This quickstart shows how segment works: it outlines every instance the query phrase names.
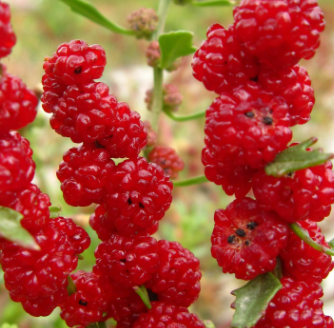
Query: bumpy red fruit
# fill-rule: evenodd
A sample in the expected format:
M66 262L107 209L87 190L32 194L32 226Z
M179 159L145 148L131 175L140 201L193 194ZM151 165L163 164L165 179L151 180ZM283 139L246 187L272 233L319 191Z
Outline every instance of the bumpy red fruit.
M192 63L193 73L195 78L203 83L206 88L219 94L244 84L251 80L256 80L258 75L258 64L255 57L245 53L235 36L235 30L233 25L226 29L218 24L214 24L207 30L207 38L196 52Z
M93 269L95 274L102 275L108 275L112 281L121 285L128 286L140 286L149 280L158 269L159 264L158 247L157 241L147 234L138 234L132 237L127 237L119 235L114 235L106 242L102 242L95 251L96 263Z
M70 327L81 325L85 327L94 322L104 321L103 316L103 312L106 312L110 295L105 294L113 292L110 290L105 290L101 284L98 277L93 273L80 270L71 276L76 287L76 292L67 298L65 302L61 306L61 318L66 321L66 324Z
M147 134L147 142L146 147L151 147L155 145L157 141L157 134L153 129L149 121L143 121L144 126L146 134Z
M35 164L32 159L32 151L30 147L29 141L22 137L16 132L12 132L1 137L0 142L0 190L2 194L7 191L22 190L28 186L33 178L35 171Z
M211 238L212 246L211 250L212 256L217 260L218 265L222 267L224 273L235 273L236 278L246 280L250 280L263 273L274 270L276 263L276 258L281 250L286 246L288 238L288 226L273 212L267 212L260 209L256 201L247 197L236 200L227 206L226 210L219 209L215 213L215 226Z
M294 281L292 278L285 277L281 279L282 289L277 292L275 296L269 304L266 311L265 319L261 320L258 325L254 326L255 328L288 327L319 328L333 327L333 320L329 317L325 316L322 311L322 302L319 298L323 296L321 286L315 282Z
M94 82L80 85L70 85L65 88L54 80L44 75L43 79L44 93L42 97L43 107L46 112L53 114L50 120L50 125L56 132L65 137L70 137L72 141L77 143L84 142L92 142L112 135L113 131L115 111L117 104L117 99L113 96L109 94L109 88L106 84Z
M28 90L26 86L20 78L6 73L5 65L0 64L0 131L0 135L4 134L12 130L17 130L23 128L35 119L37 112L36 108L38 103L38 99L32 91ZM1 2L0 4L0 15L1 13ZM1 23L0 25L0 31L1 29Z
M259 82L263 88L274 93L275 95L283 97L287 102L289 106L289 113L292 126L296 124L303 124L309 121L311 112L315 103L314 92L313 88L311 86L311 80L305 68L297 65L296 66L290 67L284 69L280 68L275 70L262 66L259 75Z
M316 0L280 0L276 1L268 0L243 0L240 5L234 8L234 13L236 36L245 50L254 55L258 56L261 62L275 67L280 66L291 66L298 63L301 58L308 59L313 57L320 44L319 37L325 26L324 16Z
M296 236L294 232L290 231L288 243L285 249L280 252L280 256L282 260L284 275L291 277L296 280L304 281L309 280L320 282L328 276L329 272L333 269L334 265L330 256L326 254L322 253L308 245L297 236ZM305 221L300 221L298 224L303 228L307 230L311 238L316 242L328 248L328 244L322 234L320 229L315 222Z
M0 33L1 37L0 44L0 58L4 57L10 54L11 52L12 47L16 44L16 36L14 32L10 23L11 16L9 4L1 2L0 3Z
M75 206L87 206L93 203L101 203L104 195L104 190L103 188L106 182L102 176L102 172L106 165L115 166L110 154L107 150L100 148L94 143L85 143L78 148L72 148L65 153L63 159L65 160L61 163L57 172L57 176L61 183L61 189L63 193L65 201L70 205Z
M202 162L205 167L205 175L209 181L213 182L217 185L221 185L226 194L231 195L235 194L236 198L240 198L245 196L250 191L252 184L252 177L256 171L249 166L237 166L232 162L228 160L219 160L219 162L215 156L214 157L208 148L204 147L202 154Z
M171 182L160 167L153 163L147 163L146 159L140 157L135 160L127 160L122 162L115 168L109 167L104 170L103 175L106 180L106 188L105 205L108 212L108 217L112 218L118 231L125 234L133 235L139 232L146 232L150 231L158 226L158 222L163 218L165 212L169 207L172 200L171 192L173 187Z
M0 260L3 269L5 273L4 276L6 288L10 291L11 296L24 298L33 300L40 297L47 297L53 295L58 289L66 287L68 282L67 277L76 267L78 262L76 241L69 237L62 229L58 229L56 221L50 220L48 225L34 236L38 245L40 246L40 250L35 250L25 249L11 242L7 242L3 244Z
M217 162L229 160L236 166L247 165L255 169L263 167L269 162L273 161L277 153L285 149L292 136L292 132L288 127L290 123L288 112L288 106L284 99L280 97L275 97L262 91L258 86L236 89L231 93L224 93L217 98L208 109L206 113L205 138L205 144L217 161Z
M184 162L183 161L173 148L165 146L155 146L149 154L148 157L149 161L155 163L161 167L167 175L169 175L171 179L175 179L178 177L178 173L183 170L184 166Z
M280 215L282 219L288 222L294 222L306 219L317 222L321 221L330 214L331 206L334 202L334 174L332 170L332 163L328 161L324 164L309 168L297 171L280 178L276 178L271 176L267 176L264 171L259 171L253 178L253 188L254 194L261 207L267 210L274 210Z
M204 324L195 314L191 314L186 307L178 306L173 304L162 302L151 302L152 308L148 313L141 314L139 318L134 325L133 328L150 328L171 327L194 328L205 328Z
M187 307L197 300L200 292L200 278L201 280L200 264L199 260L188 250L182 247L182 245L176 242L171 242L163 240L158 241L158 253L160 260L160 266L157 272L152 279L145 284L148 289L155 293L158 300L181 306Z
M62 43L52 57L46 57L43 67L47 75L67 85L72 85L90 82L101 77L103 73L106 62L106 55L104 49L98 45L94 45L88 46L88 44L82 40L73 40L68 43Z
M136 112L131 110L127 104L123 102L119 102L116 109L114 119L113 128L109 135L101 140L99 137L98 143L108 150L113 158L136 158L142 149L146 146L147 140L147 135L143 123L140 119L140 115Z
M31 233L35 233L48 225L50 216L49 206L51 206L50 197L46 194L41 192L37 186L33 184L27 185L27 187L16 194L13 200L7 202L5 201L0 201L1 206L9 207L20 213L25 217L20 221L22 226Z

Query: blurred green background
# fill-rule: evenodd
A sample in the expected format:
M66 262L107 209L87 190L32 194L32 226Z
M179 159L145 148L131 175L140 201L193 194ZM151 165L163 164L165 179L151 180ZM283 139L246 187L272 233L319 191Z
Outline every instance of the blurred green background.
M37 92L41 89L42 65L45 56L51 56L59 44L74 39L83 39L89 44L98 43L106 49L108 63L102 81L109 85L111 92L121 101L129 102L131 108L139 112L144 119L150 117L144 103L145 91L152 87L153 75L152 69L146 65L145 50L149 42L115 34L71 12L69 8L58 0L8 0L12 9L12 25L19 40L10 57L3 60L10 73L21 77L26 84ZM243 284L231 275L224 275L210 254L210 237L213 226L213 216L216 209L225 207L234 198L226 196L220 188L211 183L206 183L201 185L174 189L172 206L161 223L157 238L181 242L183 246L190 249L200 260L203 273L202 290L199 300L191 309L203 319L209 319L215 322L217 328L229 327L233 313L229 306L234 298L229 292ZM75 145L71 141L61 137L50 129L47 116L40 107L36 121L20 132L31 142L37 167L35 181L42 191L49 194L53 204L60 204L63 209L62 216L73 218L77 223L85 227L92 237L92 246L83 254L84 260L79 264L80 269L90 270L94 264L94 250L99 242L95 234L88 226L89 215L94 211L94 207L74 208L65 204L60 190L60 186L55 174L64 152ZM322 36L322 44L315 57L310 61L300 63L307 68L311 77L317 100L310 123L294 128L294 141L301 141L313 136L319 137L319 145L327 151L334 152L334 11L333 0L319 0L320 5L324 10L327 23L326 29ZM204 119L181 123L174 122L163 115L160 122L159 143L163 145L170 145L176 149L185 162L185 169L180 176L181 179L204 174L200 158L203 141ZM194 44L198 47L205 38L207 28L216 21L226 27L233 22L232 7L224 7L202 8L190 6L177 6L172 4L166 26L167 31L182 29L194 31ZM165 75L166 81L178 86L185 98L180 108L180 115L206 109L216 95L205 90L201 83L193 79L191 71L191 55L183 60L180 70ZM21 305L10 301L2 280L0 290L0 325L6 322L17 325L21 328L58 328L67 326L59 319L59 311L55 310L51 316L46 318L33 318L23 312ZM142 7L158 8L158 0L90 0L108 18L127 27L127 16L132 12ZM324 283L327 314L334 314L334 275ZM334 237L334 221L331 217L321 224L328 239Z

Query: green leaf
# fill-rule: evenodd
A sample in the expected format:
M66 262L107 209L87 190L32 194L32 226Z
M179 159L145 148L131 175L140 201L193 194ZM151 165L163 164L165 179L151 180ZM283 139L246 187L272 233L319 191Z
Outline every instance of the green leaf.
M329 247L333 249L334 247L334 238L332 239L328 242Z
M275 177L280 177L288 173L322 164L334 157L334 154L327 154L322 152L322 149L316 149L312 151L306 151L307 148L311 146L317 142L317 138L313 137L295 146L286 149L282 152L278 154L273 162L269 164L265 167L265 171L267 175L271 175Z
M62 210L62 207L59 205L53 205L49 207L50 214L50 218L55 218L59 217Z
M36 250L40 250L40 248L33 237L21 226L20 222L24 216L22 214L11 209L6 207L0 206L0 235L9 240L18 244L23 247L32 249Z
M81 0L59 0L61 1L69 6L75 12L106 28L116 33L128 35L135 35L134 31L126 29L122 27L117 24L112 22L105 17L91 4Z
M159 37L159 42L161 53L161 58L160 67L164 69L168 68L174 63L177 58L189 55L195 52L196 48L193 45L193 33L188 31L178 31L174 32L171 32L163 34Z
M71 276L69 275L68 274L67 281L68 279L68 284L66 288L67 288L68 295L70 296L75 293L77 292L76 286Z
M0 328L18 328L18 326L14 324L15 325L7 324L9 323L5 323L1 325Z
M200 0L198 1L193 1L191 2L192 4L193 5L201 7L219 6L230 6L236 3L234 2L236 1L222 0L206 0L200 1Z
M215 326L212 321L208 320L204 320L205 327L208 328L215 328Z
M152 308L151 305L148 293L146 288L145 285L140 285L142 286L135 286L133 287L134 291L138 294L147 308L150 309Z
M269 303L282 286L279 280L271 273L267 273L261 275L250 281L244 286L231 292L232 295L236 296L236 300L231 306L236 309L231 326L233 328L249 328L254 326L261 317L266 309Z

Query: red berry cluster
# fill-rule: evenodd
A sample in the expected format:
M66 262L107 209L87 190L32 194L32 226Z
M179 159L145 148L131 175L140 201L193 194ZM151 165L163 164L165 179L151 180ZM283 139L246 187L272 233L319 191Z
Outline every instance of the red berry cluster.
M48 195L41 192L37 186L31 183L35 173L35 164L32 159L32 151L28 141L15 130L22 128L35 119L38 100L32 91L28 90L23 82L18 78L7 73L5 67L1 64L0 82L0 205L15 210L23 215L21 225L34 237L39 249L26 249L13 242L1 238L0 249L0 261L4 274L5 285L8 290L13 301L21 302L25 311L34 316L48 316L54 308L61 304L67 296L68 275L76 268L78 261L78 256L89 246L90 240L86 232L71 220L60 217L50 220L49 206L51 205ZM0 1L0 27L2 37L0 43L0 58L10 53L11 48L15 43L16 39L9 22L10 17L9 6Z
M274 270L278 257L282 265L283 274L282 283L283 287L270 303L264 316L255 327L333 327L332 319L323 315L321 300L322 292L319 282L327 276L334 266L330 256L317 251L298 238L289 228L288 223L296 222L309 232L312 239L323 246L328 247L316 223L328 216L334 200L334 176L331 162L291 173L279 178L266 175L264 169L267 164L273 161L278 153L288 148L292 137L291 126L308 122L315 101L310 79L305 69L297 65L300 59L310 59L319 45L319 35L325 25L322 12L315 0L242 0L239 6L234 8L234 24L226 29L216 23L208 29L207 38L195 54L192 65L195 78L204 83L205 88L220 94L206 111L205 142L202 157L206 178L222 187L227 194L234 195L238 198L224 209L215 212L215 225L212 236L212 255L225 272L234 273L238 279L250 280L263 273ZM256 200L245 197L252 188Z
M173 186L167 174L174 176L183 166L175 152L156 147L152 151L149 156L150 163L138 154L145 146L147 141L146 130L137 113L131 110L126 103L120 102L110 94L107 85L93 81L101 76L106 62L105 53L101 46L88 46L84 41L75 40L59 46L55 54L44 62L45 73L43 77L44 93L42 97L43 107L47 112L52 113L51 126L63 136L69 137L75 142L84 142L77 148L72 148L65 153L57 174L65 200L69 205L78 206L98 205L90 220L90 224L102 241L95 251L96 263L92 272L78 271L71 276L77 290L65 299L61 306L61 316L69 326L87 326L94 322L101 322L111 317L116 320L118 328L142 327L147 320L156 328L163 323L169 326L196 327L204 328L204 324L194 315L189 313L187 309L199 296L201 274L198 259L190 252L177 243L154 239L151 235L157 231L159 223L171 203ZM135 290L146 286L152 306L150 312ZM112 158L127 158L116 166Z

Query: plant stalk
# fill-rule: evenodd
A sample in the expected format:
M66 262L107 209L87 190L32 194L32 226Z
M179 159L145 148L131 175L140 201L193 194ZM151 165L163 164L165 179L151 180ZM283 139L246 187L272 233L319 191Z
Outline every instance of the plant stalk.
M173 182L173 185L176 187L182 187L194 185L204 183L210 181L204 176L199 176L197 177L191 178L184 180Z
M201 118L205 117L206 113L206 111L197 112L189 115L185 115L181 116L182 115L176 115L170 111L168 110L164 110L164 113L170 118L175 121L182 122Z

